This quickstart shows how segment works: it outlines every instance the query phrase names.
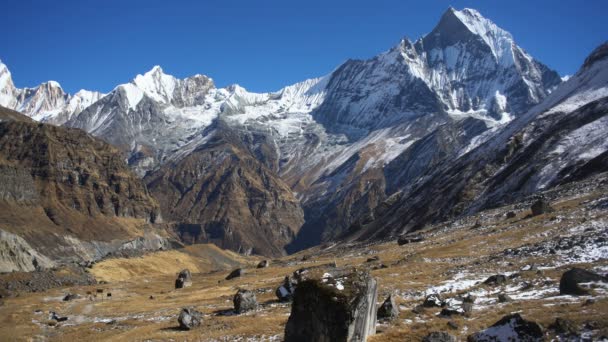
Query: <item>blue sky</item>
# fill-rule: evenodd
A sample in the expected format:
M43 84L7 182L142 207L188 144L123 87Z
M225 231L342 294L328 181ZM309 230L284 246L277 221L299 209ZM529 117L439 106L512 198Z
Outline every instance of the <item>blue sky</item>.
M82 88L106 92L159 64L168 73L181 78L198 73L210 75L219 87L237 83L253 91L272 91L304 79L327 74L349 58L368 58L388 49L405 36L415 39L431 31L449 5L458 9L469 7L477 9L485 16L513 34L517 43L538 59L563 75L574 73L592 49L608 38L608 27L605 16L608 11L608 0L585 0L440 1L327 0L279 1L253 0L239 1L113 1L57 1L3 0L0 24L0 59L10 68L17 87L34 86L46 80L56 80L70 93Z

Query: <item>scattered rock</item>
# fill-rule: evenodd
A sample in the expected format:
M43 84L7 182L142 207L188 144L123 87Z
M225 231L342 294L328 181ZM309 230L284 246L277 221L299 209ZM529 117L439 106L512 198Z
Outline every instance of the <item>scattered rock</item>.
M598 282L608 282L607 277L602 276L590 271L578 268L574 268L564 273L561 278L559 288L562 295L566 294L577 295L585 295L589 294L589 290L582 288L579 284L583 283Z
M498 295L498 301L501 303L511 302L513 299L507 294L502 293Z
M197 311L192 308L183 308L179 314L178 321L180 329L186 330L190 330L201 325L203 315L201 312Z
M537 323L523 319L518 313L515 314L507 315L490 327L484 330L468 336L467 342L480 342L503 341L526 341L535 342L544 340L542 327Z
M425 309L426 308L422 305L419 305L415 306L412 310L412 312L416 314L420 314L424 313Z
M257 268L265 268L269 267L270 263L268 260L263 260L258 263Z
M484 281L484 284L492 286L501 285L507 282L507 280L508 280L506 276L501 274L496 274L498 275L493 275Z
M61 316L57 315L57 313L53 311L51 311L50 314L50 319L59 322L67 321L68 319L69 318L65 316Z
M555 322L550 325L549 328L553 330L558 334L563 335L578 335L579 331L579 330L574 322L570 320L561 318L556 318Z
M432 332L426 336L422 339L422 342L457 342L457 341L456 337L445 332Z
M393 296L389 295L383 303L377 310L377 318L382 319L393 320L399 316L399 309L397 305Z
M545 213L549 213L553 211L553 209L549 204L544 198L540 198L534 202L531 206L532 216L535 216L540 215Z
M69 301L80 298L80 295L76 294L73 294L69 293L64 296L63 301Z
M239 289L233 298L234 309L237 314L240 314L251 310L255 310L257 306L257 300L254 292L249 290Z
M380 260L379 256L374 256L369 258L365 261L369 263L371 262L375 262Z
M515 218L516 216L516 214L512 211L510 211L506 213L506 218L508 219Z
M436 293L435 294L431 294L426 297L422 305L424 307L440 307L444 306L444 302L440 294Z
M464 312L461 308L453 307L448 307L442 309L439 315L441 317L445 317L443 318L450 317L456 315L460 315L464 314Z
M176 289L188 287L192 285L192 279L191 272L187 269L181 270L175 282L175 287Z
M452 321L448 321L447 326L448 324L448 327L454 330L458 330L459 329L459 325L456 322Z
M399 237L397 242L399 246L412 243L420 242L424 240L424 237L421 235L405 235L400 237Z
M342 269L319 275L312 276L298 284L295 292L290 316L285 328L285 341L365 341L368 336L375 333L376 325L376 312L377 282L368 272L355 269Z
M239 277L243 276L245 273L245 271L241 268L239 268L234 270L224 279L229 280Z
M152 295L150 295L149 298L150 300L154 300L156 298Z
M287 302L292 300L293 294L295 290L295 282L288 276L286 276L282 285L279 286L275 292L276 295L279 301L283 302Z

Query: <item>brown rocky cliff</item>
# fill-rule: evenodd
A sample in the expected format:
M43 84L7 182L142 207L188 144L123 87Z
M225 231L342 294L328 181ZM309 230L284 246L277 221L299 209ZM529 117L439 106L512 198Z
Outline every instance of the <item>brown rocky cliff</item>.
M285 253L284 247L291 242L304 221L301 207L291 190L279 177L228 136L218 133L211 141L179 161L166 164L159 170L149 175L145 179L152 194L159 200L164 218L175 223L182 240L189 243L212 242L221 247L247 254L251 253L272 256L280 255Z
M39 247L51 254L58 252L55 248L66 235L85 241L107 241L130 237L137 234L132 230L148 222L160 220L158 204L150 195L142 182L128 168L121 153L114 147L79 130L37 123L17 113L0 107L0 228L24 237L34 248Z

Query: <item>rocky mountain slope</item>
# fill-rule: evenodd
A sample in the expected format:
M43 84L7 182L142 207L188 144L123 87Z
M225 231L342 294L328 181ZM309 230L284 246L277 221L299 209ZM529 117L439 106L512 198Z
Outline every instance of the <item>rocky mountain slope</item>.
M67 120L65 125L82 129L113 144L128 155L129 166L140 176L167 172L169 165L179 168L188 166L187 158L198 159L207 147L211 155L216 145L208 143L219 133L230 132L231 142L265 166L268 177L286 182L297 200L289 205L300 206L304 213L302 228L290 224L289 232L297 233L288 249L292 251L336 239L352 226L363 226L377 218L397 198L437 167L488 139L502 127L522 115L545 98L561 84L560 77L517 45L510 34L472 9L457 10L449 8L431 32L415 41L405 38L388 51L367 60L349 60L326 76L301 82L270 93L252 93L237 85L217 89L209 76L197 75L181 80L166 74L158 66L122 85ZM175 223L206 224L186 210L175 210L175 200L161 200L163 209ZM188 171L176 169L171 177L177 184L190 182ZM248 174L260 174L258 165L247 163ZM270 226L283 227L278 214L271 217ZM273 193L276 183L259 183L270 188L262 191ZM233 242L217 240L219 244L239 249ZM253 247L264 251L270 240ZM192 203L191 208L201 207L202 203ZM230 158L237 164L242 159Z
M144 241L144 226L148 223L157 222L161 219L157 202L151 197L143 183L127 167L120 152L110 145L79 130L38 123L16 112L0 107L0 184L0 228L2 232L2 271L19 270L32 270L50 265L49 260L93 260L117 249L139 237ZM153 233L148 237L162 245L166 243L165 239Z
M478 137L472 146L467 146L457 154L457 158L448 159L448 163L421 178L402 193L385 208L378 219L354 234L360 238L368 239L399 234L422 227L430 222L461 215L469 215L479 210L515 201L538 191L583 178L608 170L607 158L608 148L605 137L608 109L608 44L603 44L591 53L579 71L538 105L506 126ZM397 160L400 164L392 167L407 168L408 164Z
M228 133L218 131L209 141L178 161L166 163L158 170L147 175L145 180L151 193L159 202L165 219L177 222L176 229L183 242L192 243L212 242L223 248L234 250L246 255L253 254L273 256L279 256L285 253L284 247L292 241L303 222L303 214L298 201L286 184Z

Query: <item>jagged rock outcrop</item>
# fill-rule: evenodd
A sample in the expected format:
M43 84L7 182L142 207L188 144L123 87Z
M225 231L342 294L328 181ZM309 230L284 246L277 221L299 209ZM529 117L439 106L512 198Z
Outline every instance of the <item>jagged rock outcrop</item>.
M197 327L201 325L203 318L203 314L200 312L192 308L183 308L180 312L178 317L178 321L180 329L186 330L190 330Z
M285 328L285 342L302 341L365 341L368 336L375 334L377 286L376 280L366 272L355 270L335 270L331 273L319 274L308 278L299 283L294 295L291 313Z
M563 274L560 280L559 288L562 295L586 295L590 293L590 289L581 287L580 284L585 283L597 282L601 282L608 283L608 277L602 276L593 272L584 269L578 268L573 268Z
M81 131L36 123L17 113L0 107L0 182L7 185L0 190L0 223L5 231L21 236L32 249L51 259L86 254L86 246L73 246L70 240L95 241L113 243L118 248L124 243L137 237L137 231L147 223L160 221L159 205L149 194L142 182L128 169L119 151L106 143ZM45 265L44 258L40 258L39 265ZM96 247L90 245L92 253Z
M255 293L249 290L239 289L233 298L234 311L238 314L241 314L256 309L258 304Z
M181 288L190 287L192 284L192 276L189 270L185 269L181 271L180 272L175 282L175 288L177 289Z

